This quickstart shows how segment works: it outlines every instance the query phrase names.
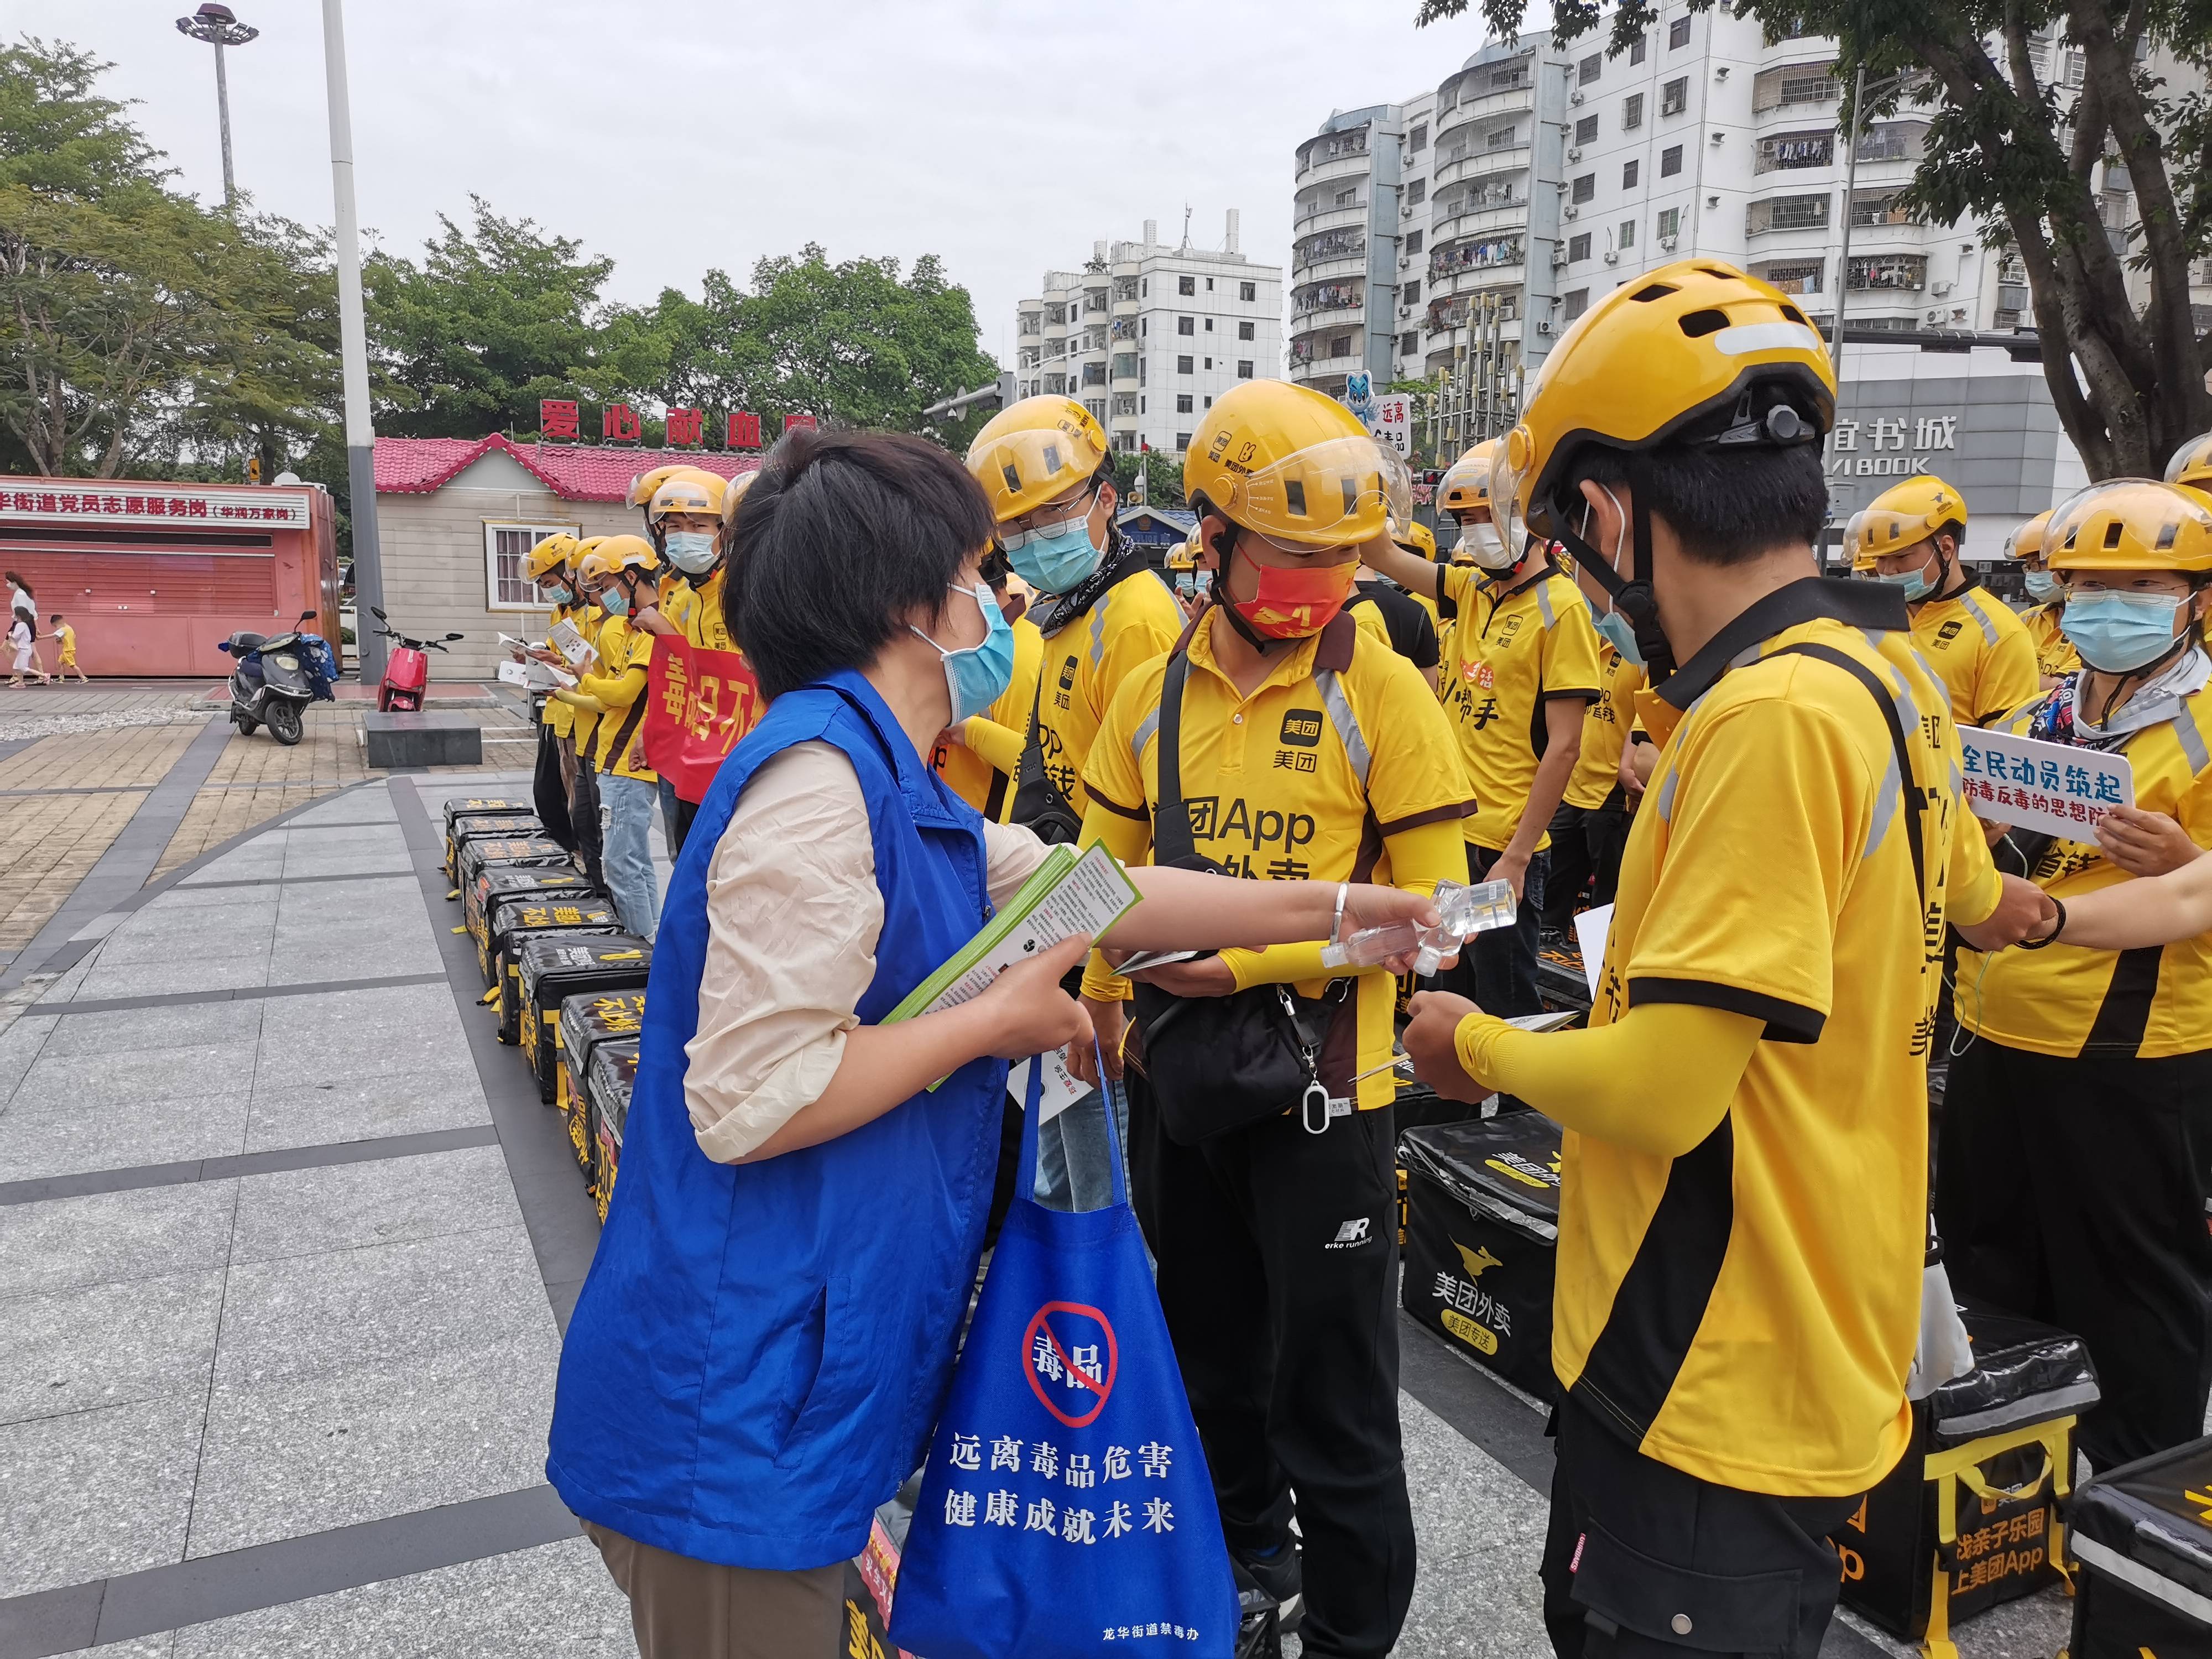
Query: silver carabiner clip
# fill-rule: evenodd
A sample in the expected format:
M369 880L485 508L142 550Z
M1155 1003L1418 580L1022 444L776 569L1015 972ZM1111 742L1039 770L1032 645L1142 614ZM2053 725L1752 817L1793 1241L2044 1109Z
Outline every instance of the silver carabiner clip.
M1319 1135L1327 1133L1331 1118L1330 1102L1327 1089L1316 1077L1309 1082L1304 1095L1301 1111L1303 1126L1310 1134ZM1316 1122L1315 1109L1317 1103L1319 1107L1319 1119Z

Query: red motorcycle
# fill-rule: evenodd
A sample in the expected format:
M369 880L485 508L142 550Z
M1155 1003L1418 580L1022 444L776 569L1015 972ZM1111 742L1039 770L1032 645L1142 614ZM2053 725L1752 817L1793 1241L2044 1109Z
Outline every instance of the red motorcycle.
M377 707L380 711L419 710L423 705L428 678L428 649L447 650L447 641L460 641L465 635L451 632L441 640L419 640L402 635L390 629L385 611L372 606L369 611L381 626L378 631L381 636L394 642L378 690Z

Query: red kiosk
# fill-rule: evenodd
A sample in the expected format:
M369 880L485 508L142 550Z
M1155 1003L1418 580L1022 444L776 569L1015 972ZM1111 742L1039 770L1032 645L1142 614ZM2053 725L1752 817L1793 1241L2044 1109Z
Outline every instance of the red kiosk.
M53 613L63 613L77 631L79 662L88 674L131 678L228 676L231 660L216 647L234 630L276 633L312 609L319 619L307 626L338 647L338 579L331 499L319 487L197 484L0 477L0 566L21 574L35 593L42 636Z

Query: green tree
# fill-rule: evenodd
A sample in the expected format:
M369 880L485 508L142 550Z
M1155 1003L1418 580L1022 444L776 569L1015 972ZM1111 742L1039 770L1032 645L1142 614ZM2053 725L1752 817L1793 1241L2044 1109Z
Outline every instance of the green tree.
M895 258L858 258L831 265L823 246L809 243L797 254L757 261L748 292L720 270L708 271L699 301L672 289L663 294L653 312L655 333L668 355L667 379L660 389L669 401L757 411L771 434L787 414L811 413L826 424L921 432L928 404L996 379L998 366L977 348L978 330L969 291L947 281L938 257L924 254L902 278ZM934 434L957 449L988 415L979 414Z
M1123 506L1129 505L1140 458L1146 471L1148 506L1181 511L1188 507L1182 488L1183 471L1181 462L1149 449L1139 454L1116 451L1111 458L1115 482Z
M384 382L378 429L401 435L477 437L503 428L536 429L540 398L553 398L613 401L656 383L667 373L666 342L648 315L599 301L613 260L584 258L579 240L547 234L532 221L502 219L483 198L472 196L467 229L441 214L441 233L427 244L422 264L384 255L369 261L364 272L372 354Z
M1765 24L1769 38L1828 33L1841 42L1835 73L1848 87L1865 70L1869 118L1907 106L1932 111L1928 141L1904 204L1933 222L1973 222L1989 243L2016 247L2028 275L2046 380L2065 428L2094 477L2157 474L2182 441L2212 426L2212 334L2191 313L2188 266L2212 246L2212 113L2202 91L2177 94L2163 83L2156 48L2197 74L2212 68L2212 5L2198 0L1731 0L1734 11ZM1519 31L1526 0L1420 0L1422 24L1476 9L1502 34ZM1618 54L1656 24L1655 0L1621 0L1613 15L1610 49ZM2061 41L2083 59L2079 91L2057 90L2036 73L2039 52ZM2108 226L2097 174L2108 158L2124 165L2134 205L2128 222ZM1553 31L1562 42L1584 35L1601 21L1599 0L1554 0ZM2130 267L2144 274L2148 299L2138 307L2127 289Z

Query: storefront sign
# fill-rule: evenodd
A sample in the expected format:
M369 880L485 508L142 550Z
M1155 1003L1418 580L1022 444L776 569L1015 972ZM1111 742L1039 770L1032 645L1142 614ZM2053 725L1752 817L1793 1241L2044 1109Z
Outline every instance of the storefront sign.
M708 415L699 406L672 406L665 410L663 445L668 447L704 447ZM541 399L538 434L542 440L582 441L580 404L574 399ZM750 411L729 410L723 416L722 444L726 449L757 451L763 447L761 416ZM625 402L605 406L599 416L600 438L608 442L635 442L641 439L642 417ZM784 417L783 430L817 425L813 415L798 414Z
M186 486L148 486L141 484L98 491L16 487L0 489L0 522L34 518L100 525L167 525L176 523L273 529L306 530L310 521L309 498L305 491L256 489L249 493L210 490Z
M1936 454L1958 449L1958 414L1931 416L1891 416L1839 418L1828 444L1827 473L1831 477L1912 477L1928 471Z
M1402 458L1411 457L1413 412L1411 395L1401 393L1384 394L1376 400L1375 428L1376 435Z

